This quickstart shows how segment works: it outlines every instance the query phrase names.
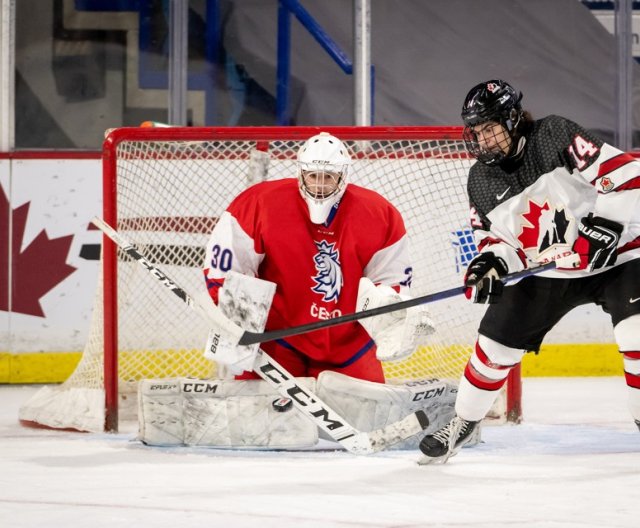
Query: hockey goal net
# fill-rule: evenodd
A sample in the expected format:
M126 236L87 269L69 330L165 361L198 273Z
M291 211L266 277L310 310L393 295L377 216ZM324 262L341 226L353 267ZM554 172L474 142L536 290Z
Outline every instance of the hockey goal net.
M143 254L189 292L205 289L202 271L204 247L219 215L238 193L250 185L266 179L296 177L295 153L306 138L325 130L344 140L354 159L350 182L378 191L401 211L410 237L414 269L412 291L415 296L460 286L463 269L476 252L469 226L465 183L470 161L465 154L460 128L314 127L249 127L245 128L125 128L113 130L105 140L103 153L104 219L131 240ZM136 385L141 379L186 376L205 378L216 377L216 365L202 357L209 326L169 292L105 238L103 245L103 270L96 299L89 338L77 369L63 385L44 388L22 407L20 419L50 427L97 431L118 429L118 419L131 416L123 404L135 402ZM437 329L428 347L420 348L406 361L384 364L387 380L392 383L428 378L458 379L472 349L482 309L459 297L429 305ZM496 413L515 421L520 413L518 372L512 376Z

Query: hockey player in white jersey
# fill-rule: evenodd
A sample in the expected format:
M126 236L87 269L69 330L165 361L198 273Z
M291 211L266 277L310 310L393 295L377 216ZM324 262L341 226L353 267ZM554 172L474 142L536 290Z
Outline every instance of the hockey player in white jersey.
M522 94L504 80L490 80L473 87L463 103L464 138L468 151L477 161L470 169L467 188L469 197L471 218L479 253L469 266L464 279L469 299L481 303L490 303L480 325L476 346L462 377L456 402L456 416L445 427L421 440L422 464L446 460L460 449L489 410L512 367L518 364L526 351L538 351L545 336L564 315L579 305L595 303L610 315L617 344L622 355L631 414L640 429L640 163L633 157L608 144L570 120L553 115L535 121L521 106ZM522 280L514 285L504 286L499 278L530 266L561 258L576 252L580 258L579 269L559 269Z

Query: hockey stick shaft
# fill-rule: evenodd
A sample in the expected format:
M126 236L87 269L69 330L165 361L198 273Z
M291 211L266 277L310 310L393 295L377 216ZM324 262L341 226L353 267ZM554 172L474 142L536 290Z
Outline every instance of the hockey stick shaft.
M155 266L136 249L135 246L102 219L98 217L93 217L92 222L120 248L124 252L143 267L155 278L185 303L212 321L219 329L224 331L226 337L237 342L244 335L245 331L226 317L218 307L212 302L198 302L174 281L161 270Z
M301 334L361 320L362 319L392 312L453 297L465 293L467 287L461 286L439 292L409 299L368 310L353 313L326 320L275 330L260 333L245 331L239 341L239 345L249 345L261 342L265 342ZM507 283L557 268L556 260L545 264L509 274L501 278L502 282Z
M428 426L429 421L424 411L418 411L407 416L401 420L393 423L383 428L369 432L361 432L353 427L335 411L310 391L301 386L291 374L261 349L254 365L254 370L259 376L273 387L284 397L289 398L294 406L304 414L311 418L314 423L348 451L357 454L372 454L404 440L422 431Z
M291 399L293 405L309 418L332 438L354 454L371 454L410 437L418 433L428 426L428 420L424 412L420 411L411 414L398 422L393 423L386 427L372 432L362 432L355 429L343 418L315 395L300 385L290 373L264 352L260 350L254 365L254 371L283 397ZM244 331L227 318L212 301L206 303L191 295L141 254L129 241L100 218L95 217L92 222L120 248L186 304L203 315L218 328L226 329L235 337L242 335Z

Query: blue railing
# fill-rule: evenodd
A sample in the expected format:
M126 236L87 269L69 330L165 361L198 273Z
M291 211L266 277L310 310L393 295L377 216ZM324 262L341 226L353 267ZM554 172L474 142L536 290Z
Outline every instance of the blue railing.
M276 124L281 125L291 125L290 104L290 94L291 14L295 17L343 71L347 75L353 75L353 63L347 55L305 8L300 4L299 0L279 0L278 10L277 62L276 111ZM75 0L75 8L79 10L92 11L137 11L139 15L139 59L138 82L141 89L168 89L167 71L154 66L151 52L153 39L151 21L153 15L151 2L138 0ZM205 66L202 71L189 72L187 76L187 89L205 91L205 124L214 125L216 120L214 80L221 44L219 0L206 0L205 35ZM371 105L373 110L374 91L373 87L374 71L372 66L371 71L372 86ZM164 0L163 5L167 10L169 0ZM168 49L163 49L163 55L168 56Z
M297 0L279 0L278 17L277 73L276 106L276 121L278 125L291 125L290 106L290 60L291 38L291 14L295 15L297 19L344 72L348 75L353 75L353 63L334 40L327 34L321 26ZM372 83L372 95L371 99L373 102L373 80ZM373 78L373 66L372 68L372 80Z

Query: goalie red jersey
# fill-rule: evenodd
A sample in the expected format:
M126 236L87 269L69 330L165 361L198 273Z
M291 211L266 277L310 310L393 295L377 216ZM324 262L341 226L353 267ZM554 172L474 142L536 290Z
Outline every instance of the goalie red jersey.
M277 286L266 326L267 330L299 325L351 313L355 310L360 277L369 277L373 282L402 287L409 287L411 275L406 232L401 215L387 200L373 191L349 183L340 201L333 206L324 223L313 223L295 178L258 183L241 193L221 216L208 243L204 270L210 295L217 302L217 292L229 270L274 282ZM274 347L282 347L318 362L338 367L348 365L376 347L360 323L354 322L266 344L262 347L270 354Z

